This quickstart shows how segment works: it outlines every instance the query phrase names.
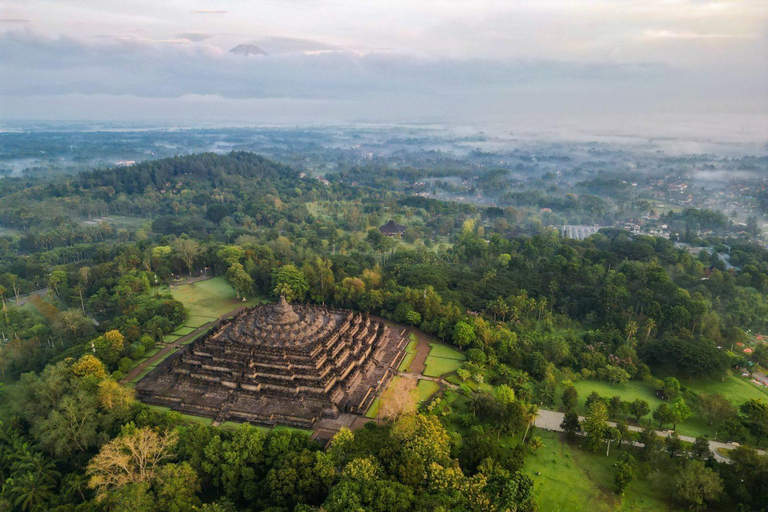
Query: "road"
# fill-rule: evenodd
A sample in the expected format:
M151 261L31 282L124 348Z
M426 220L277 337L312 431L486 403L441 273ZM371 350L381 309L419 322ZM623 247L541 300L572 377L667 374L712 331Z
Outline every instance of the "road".
M564 432L560 425L564 419L564 414L556 411L545 410L541 409L534 423L536 427L546 430L560 432ZM737 446L717 441L710 440L709 445L715 459L721 462L730 463L730 459L724 457L717 452L718 449L732 450ZM695 442L695 437L680 435L679 438L684 441L691 443ZM673 433L670 431L662 431L656 430L657 434L661 437L667 437ZM642 431L642 428L632 425L628 425L629 429L636 432ZM763 455L767 453L763 450L758 450L758 453ZM609 422L610 425L615 426L615 422ZM586 418L580 416L580 422ZM642 446L639 442L635 444Z

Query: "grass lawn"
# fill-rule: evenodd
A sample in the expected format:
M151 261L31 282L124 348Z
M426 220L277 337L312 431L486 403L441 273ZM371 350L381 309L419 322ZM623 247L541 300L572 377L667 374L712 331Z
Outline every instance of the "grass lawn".
M174 335L181 336L189 334L193 332L197 328L184 325L180 327L173 332Z
M417 351L417 347L418 343L416 339L410 339L405 349L406 352L410 353L414 353ZM413 334L410 335L413 336Z
M180 413L176 413L179 414L187 421L199 423L206 425L210 425L213 421L211 418L201 417ZM158 412L176 412L171 409L166 407L159 406L153 405L148 405L149 408Z
M621 396L623 401L633 401L639 398L645 400L649 403L651 412L641 421L642 426L646 425L650 419L653 412L663 401L656 396L653 388L647 383L640 381L631 381L623 386L612 386L609 382L588 380L581 380L574 383L579 395L579 403L578 412L582 415L586 414L585 400L592 391L596 391L601 397L610 398L616 395ZM702 435L709 436L711 439L715 437L716 429L697 417L694 412L693 416L684 422L677 424L677 434L696 437ZM653 427L658 428L658 422L653 422ZM627 423L634 424L634 417ZM672 424L666 424L665 428L671 428ZM556 405L561 406L559 400Z
M407 371L416 356L416 352L406 352L405 356L404 356L403 360L398 368L399 371L403 372Z
M545 446L526 458L524 470L535 482L535 497L541 511L552 512L604 512L613 511L636 512L660 512L676 510L667 500L661 492L653 488L647 480L640 478L631 484L624 497L617 496L611 491L615 470L613 466L620 451L612 448L610 457L606 457L604 451L593 453L587 452L577 446L573 446L561 439L558 433L537 430L535 435L540 437Z
M418 404L420 404L427 401L434 393L438 391L439 387L437 383L430 381L420 380L416 387L416 391L418 399Z
M428 356L425 361L425 370L423 371L423 375L433 377L438 377L455 371L460 368L462 361L454 359L443 358Z
M430 344L430 351L425 361L425 369L422 375L433 377L438 377L456 371L461 365L465 358L464 354L444 344L434 342Z
M463 353L447 345L441 343L431 342L430 345L431 348L429 354L430 357L436 357L449 359L453 359L463 361L466 359Z
M734 405L739 405L751 399L764 400L768 401L768 388L751 383L749 379L738 376L728 375L723 381L715 380L693 379L682 379L680 385L697 393L720 393L730 400Z
M200 325L217 318L243 305L251 306L264 300L258 297L253 297L244 302L236 298L235 290L220 276L210 279L183 285L173 286L171 290L172 295L189 309L190 315L190 321L186 322L186 326L193 327L204 318L194 318L203 317L209 320L198 323Z
M376 398L371 405L364 415L365 418L376 419L381 403L380 398Z

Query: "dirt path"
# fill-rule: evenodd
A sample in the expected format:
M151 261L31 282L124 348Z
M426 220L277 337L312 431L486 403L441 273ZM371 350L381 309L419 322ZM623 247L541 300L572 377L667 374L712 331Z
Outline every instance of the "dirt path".
M163 358L170 352L174 352L184 345L185 342L190 340L217 325L223 321L237 314L247 306L241 306L222 316L213 322L209 322L199 327L192 332L177 339L171 344L167 345L161 349L155 354L132 369L120 382L126 385L143 372L146 367Z
M411 330L410 332L414 334L417 340L416 354L408 369L409 373L418 374L422 374L426 367L425 362L431 348L429 343L432 339L424 333L418 330Z

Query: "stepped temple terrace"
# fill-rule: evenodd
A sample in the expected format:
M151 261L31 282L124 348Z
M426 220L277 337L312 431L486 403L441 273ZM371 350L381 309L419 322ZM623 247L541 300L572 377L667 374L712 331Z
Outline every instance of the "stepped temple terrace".
M218 423L229 420L267 425L279 424L312 429L320 419L334 419L345 413L362 414L392 378L404 356L406 340L383 324L361 313L310 305L290 305L281 297L279 303L255 306L221 323L210 332L167 359L136 385L138 396L143 402L169 407L180 412L214 418Z

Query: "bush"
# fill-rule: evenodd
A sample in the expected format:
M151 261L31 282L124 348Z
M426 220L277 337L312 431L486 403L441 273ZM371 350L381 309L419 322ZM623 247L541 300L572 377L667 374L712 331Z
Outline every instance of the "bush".
M128 372L132 368L134 364L132 359L128 357L124 357L119 360L118 365L118 371L119 371L124 374Z

